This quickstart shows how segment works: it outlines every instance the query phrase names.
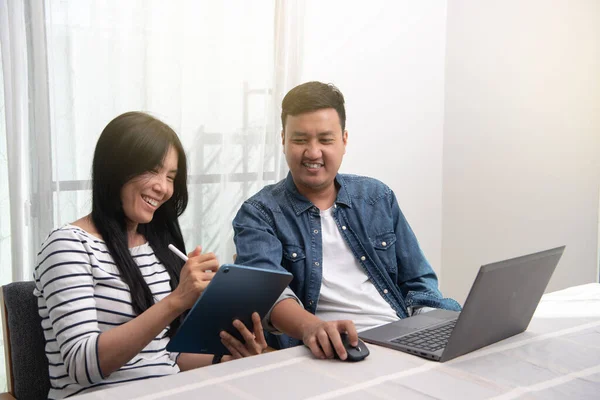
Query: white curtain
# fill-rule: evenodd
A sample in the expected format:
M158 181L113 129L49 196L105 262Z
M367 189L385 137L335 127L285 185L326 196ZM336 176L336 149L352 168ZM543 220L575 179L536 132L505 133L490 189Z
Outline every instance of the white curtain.
M1 211L0 234L2 283L12 280L29 280L39 245L51 230L91 212L90 179L91 161L96 141L104 126L119 113L134 110L146 111L169 123L181 137L188 156L190 203L180 222L188 250L198 244L217 254L222 262L230 262L234 251L231 221L242 202L265 185L282 179L287 170L281 153L279 112L283 94L298 83L300 61L302 52L303 1L189 0L168 1L76 0L17 1L0 0L0 24L4 109L0 156Z
M31 279L31 266L36 244L39 240L39 227L49 225L50 217L44 212L49 203L44 204L44 191L48 192L51 182L51 176L47 167L49 156L45 151L49 137L47 69L46 65L43 17L43 3L35 2L1 0L0 5L0 37L2 56L3 93L4 105L2 135L4 150L2 161L6 163L6 176L0 181L2 194L2 213L0 255L2 283L12 280Z

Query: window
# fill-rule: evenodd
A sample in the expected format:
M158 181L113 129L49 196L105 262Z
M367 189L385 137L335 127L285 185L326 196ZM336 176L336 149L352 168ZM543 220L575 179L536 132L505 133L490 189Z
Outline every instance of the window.
M56 226L76 220L91 211L90 173L92 156L97 138L106 124L120 113L133 110L148 111L171 125L181 138L188 155L190 203L180 222L188 250L200 243L207 250L218 254L222 263L231 260L233 249L231 221L242 201L268 183L279 179L276 166L280 149L272 107L274 28L274 1L249 2L242 0L225 1L123 2L115 0L104 2L47 2L47 36L50 84L50 108L52 117L51 144L53 180L53 218Z

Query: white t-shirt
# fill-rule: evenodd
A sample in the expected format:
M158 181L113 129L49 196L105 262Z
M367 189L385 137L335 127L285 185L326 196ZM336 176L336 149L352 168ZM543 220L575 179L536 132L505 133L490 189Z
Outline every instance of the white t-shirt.
M321 218L322 246L323 250L322 271L322 280L319 299L317 305L316 316L327 321L348 319L353 321L358 331L365 330L400 319L388 302L381 296L356 258L340 232L332 215L332 208L320 212Z

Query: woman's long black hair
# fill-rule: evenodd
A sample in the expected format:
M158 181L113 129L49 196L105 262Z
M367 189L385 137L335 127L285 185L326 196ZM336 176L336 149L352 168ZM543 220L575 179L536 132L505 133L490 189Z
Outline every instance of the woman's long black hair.
M170 284L172 291L177 287L183 262L168 250L168 245L172 243L185 253L185 246L178 219L187 207L188 200L187 181L187 163L185 153L177 135L168 125L149 115L141 112L128 112L113 119L102 132L96 146L92 166L92 220L103 239L118 269L122 279L130 289L133 310L138 316L154 304L154 298L128 248L127 224L121 201L121 188L130 180L161 165L171 145L176 150L178 157L177 173L174 182L173 196L154 212L153 219L148 223L138 225L138 232L146 238L158 259L162 262L170 276ZM182 320L178 318L171 323L168 335L172 336Z

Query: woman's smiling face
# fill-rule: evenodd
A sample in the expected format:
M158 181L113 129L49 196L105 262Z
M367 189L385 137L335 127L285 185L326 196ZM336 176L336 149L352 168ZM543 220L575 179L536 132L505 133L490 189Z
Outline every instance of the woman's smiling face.
M177 174L178 156L176 149L172 146L170 146L161 164L157 166L154 170L146 172L129 180L121 189L121 200L124 213L127 220L136 225L142 223L149 223L152 219L155 211L163 204L170 199L173 194L174 188L174 181Z

